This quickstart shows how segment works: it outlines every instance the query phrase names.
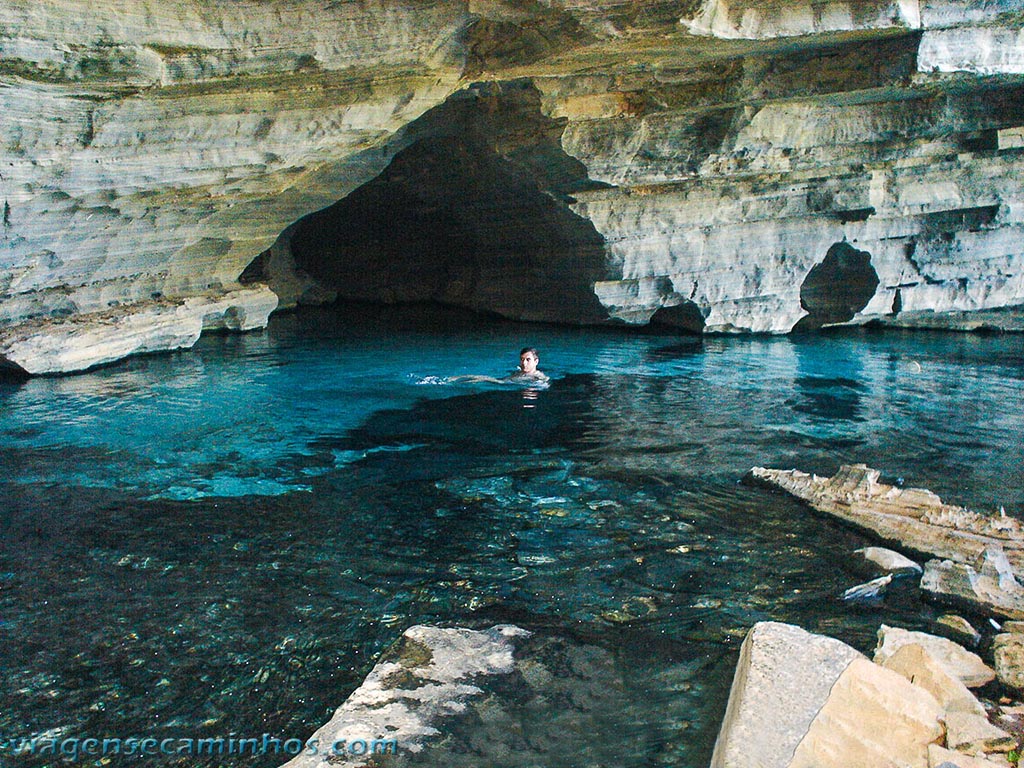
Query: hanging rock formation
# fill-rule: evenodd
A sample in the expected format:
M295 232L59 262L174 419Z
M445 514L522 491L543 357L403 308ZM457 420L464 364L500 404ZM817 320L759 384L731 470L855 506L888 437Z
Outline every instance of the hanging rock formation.
M879 0L820 3L807 0L512 2L377 0L362 2L219 0L106 0L83 7L67 0L11 0L0 28L0 103L5 125L0 146L0 322L6 338L65 333L71 317L79 330L117 315L149 317L147 306L252 295L254 318L267 305L260 288L238 295L241 285L267 284L284 307L342 297L389 301L434 300L526 319L587 323L664 323L697 332L785 332L840 323L880 323L940 327L1020 327L1024 292L1021 173L1024 169L1024 39L1021 0ZM83 358L105 361L122 353L100 350ZM35 370L68 370L56 360Z

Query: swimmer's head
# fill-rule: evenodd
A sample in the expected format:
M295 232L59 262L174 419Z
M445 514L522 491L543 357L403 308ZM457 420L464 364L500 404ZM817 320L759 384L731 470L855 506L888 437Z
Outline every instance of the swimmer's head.
M529 347L521 349L520 356L520 363L519 367L522 372L529 374L536 372L539 362L539 356L535 348Z

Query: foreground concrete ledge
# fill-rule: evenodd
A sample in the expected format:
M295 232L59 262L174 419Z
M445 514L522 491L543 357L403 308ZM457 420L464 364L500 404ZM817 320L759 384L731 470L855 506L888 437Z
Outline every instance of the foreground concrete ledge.
M115 362L134 355L188 348L195 344L204 330L247 331L265 327L271 313L278 307L278 298L268 287L260 285L216 294L206 294L177 300L161 299L64 319L35 320L0 330L0 366L31 375L72 373Z
M484 693L475 683L489 676L506 675L514 671L516 642L531 636L529 632L511 625L499 625L482 631L459 628L412 626L372 669L363 682L336 711L330 720L306 741L307 749L286 764L286 768L327 768L331 766L364 766L373 755L422 751L429 739L440 735L443 721L466 710L467 701Z

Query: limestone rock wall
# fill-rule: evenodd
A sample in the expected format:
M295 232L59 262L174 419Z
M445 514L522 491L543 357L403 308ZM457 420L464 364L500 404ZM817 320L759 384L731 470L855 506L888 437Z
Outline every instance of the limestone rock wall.
M343 295L390 301L427 298L523 318L589 322L665 322L696 331L769 331L873 320L917 325L1024 304L1021 237L1024 116L1024 1L879 0L822 4L805 0L521 1L135 0L11 0L0 14L0 207L0 324L11 333L27 322L40 335L51 323L103 313L140 305L232 293L241 283L267 282L285 306ZM375 249L376 231L357 248L304 243L312 262L291 246L310 215L357 195L385 206L409 197L409 189L426 189L407 210L443 257L395 238ZM439 141L481 161L446 166ZM329 228L335 242L353 231L342 217ZM532 94L509 110L512 91Z

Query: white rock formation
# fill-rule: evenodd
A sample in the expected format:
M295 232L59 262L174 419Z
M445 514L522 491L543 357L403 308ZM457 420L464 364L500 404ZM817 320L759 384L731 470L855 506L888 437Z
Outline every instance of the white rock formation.
M134 304L126 308L73 316L64 320L37 320L0 331L0 365L29 374L52 374L79 371L114 362L129 356L191 347L205 330L247 331L265 327L270 314L278 305L277 295L265 287L236 290L221 294L193 296L175 301L167 299Z
M236 290L240 277L269 284L285 306L354 294L383 301L436 300L527 319L672 324L697 331L780 332L843 323L1016 327L1013 315L985 313L1024 305L1022 143L1024 90L1020 0L834 0L711 0L697 4L608 0L554 4L388 1L268 4L254 0L101 0L84 12L68 0L11 0L0 28L0 109L6 125L0 146L0 327L118 310L144 317L143 304ZM370 181L394 219L365 234L364 252L348 271L371 277L349 293L328 279L351 253L319 248L322 271L292 250L292 235L302 218L364 190ZM396 156L417 179L433 179L433 199L411 199L392 170ZM394 253L438 253L434 243L457 244L441 263L405 262ZM371 259L374 242L426 236L429 248L398 241ZM460 185L447 185L442 157L458 170ZM439 140L461 150L423 152ZM12 333L47 333L45 322Z

